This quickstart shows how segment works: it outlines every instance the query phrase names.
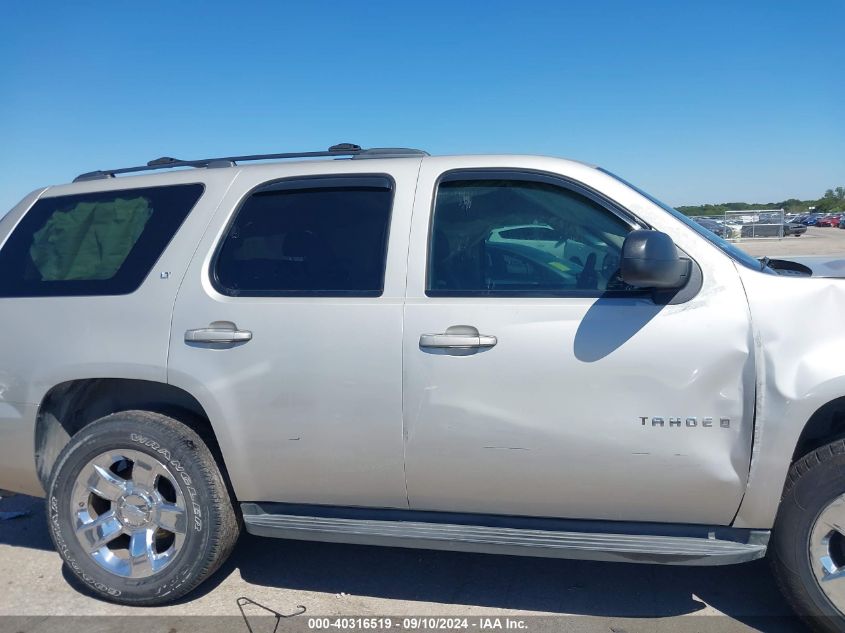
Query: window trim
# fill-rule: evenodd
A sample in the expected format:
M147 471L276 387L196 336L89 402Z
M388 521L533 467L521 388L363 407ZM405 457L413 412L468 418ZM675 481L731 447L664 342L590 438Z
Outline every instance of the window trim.
M429 215L426 247L424 292L427 298L509 298L513 299L536 298L548 299L565 298L649 298L653 296L653 291L647 289L625 290L571 290L555 292L545 290L541 291L461 290L455 291L431 289L431 263L436 205L439 188L442 183L457 180L509 180L546 183L585 197L629 226L630 230L651 229L650 225L608 197L576 180L559 174L537 170L517 168L485 168L458 168L443 172L437 179L434 186Z
M0 291L0 300L9 299L52 299L98 297L120 297L129 296L136 293L145 285L153 271L157 266L188 219L195 211L198 205L202 202L207 190L206 184L201 181L168 184L139 186L113 189L104 189L78 193L66 193L55 195L46 195L49 189L42 192L20 216L13 227L8 231L0 245L0 250L5 249L15 233L39 203L46 201L80 196L113 194L117 196L122 194L153 189L171 189L181 187L196 186L200 188L196 199L185 213L183 218L163 245L159 253L151 262L147 270L141 277L136 285L129 290L118 292L73 292L69 291L58 293L36 294L5 294ZM94 283L98 281L111 281L113 278L106 280L77 280L73 281L65 280L51 283ZM128 260L132 253L131 249L123 263Z
M230 299L236 299L323 298L377 298L383 296L384 292L396 193L396 181L389 173L362 173L322 174L291 176L265 181L253 187L243 195L228 219L225 226L218 239L207 271L208 279L216 292ZM342 188L346 181L360 181L375 178L387 179L390 187L390 206L384 240L384 257L381 273L380 289L376 291L301 291L281 291L239 292L225 287L218 278L218 261L224 244L233 226L244 207L253 196L263 190L272 191L298 190L296 186L286 187L299 182L312 184L301 188L305 190L320 188L318 183L332 183L323 186L330 188Z

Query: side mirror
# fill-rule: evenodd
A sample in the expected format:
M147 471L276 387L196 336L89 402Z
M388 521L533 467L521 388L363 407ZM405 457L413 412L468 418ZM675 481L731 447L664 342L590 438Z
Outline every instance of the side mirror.
M658 289L675 289L683 287L689 278L691 266L690 260L680 258L675 245L670 236L662 232L651 230L635 230L628 234L622 246L621 273L622 280L629 285L641 288Z

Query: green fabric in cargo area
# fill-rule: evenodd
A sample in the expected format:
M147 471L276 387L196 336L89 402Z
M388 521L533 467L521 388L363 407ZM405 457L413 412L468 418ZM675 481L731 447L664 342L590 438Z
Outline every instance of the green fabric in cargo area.
M132 199L117 199L105 202L82 202L69 209L55 212L40 230L34 234L29 254L43 281L77 280L102 280L112 278L120 268L143 231L146 224L153 212L146 198L139 197Z

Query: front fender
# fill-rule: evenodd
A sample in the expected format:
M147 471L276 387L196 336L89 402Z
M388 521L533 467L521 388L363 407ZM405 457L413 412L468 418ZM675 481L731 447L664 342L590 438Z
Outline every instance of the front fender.
M783 277L743 270L741 276L749 301L754 333L757 374L756 412L751 464L746 492L734 521L734 527L770 528L774 522L786 477L801 433L811 416L827 403L845 395L845 331L821 325L839 323L845 313L845 279ZM809 315L813 323L806 322Z

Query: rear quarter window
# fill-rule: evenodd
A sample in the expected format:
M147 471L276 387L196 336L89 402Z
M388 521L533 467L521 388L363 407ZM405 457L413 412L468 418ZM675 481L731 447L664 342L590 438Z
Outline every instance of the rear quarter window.
M15 228L0 252L0 297L76 296L81 295L115 295L131 293L139 287L205 189L201 183L111 191L47 198L37 201Z

